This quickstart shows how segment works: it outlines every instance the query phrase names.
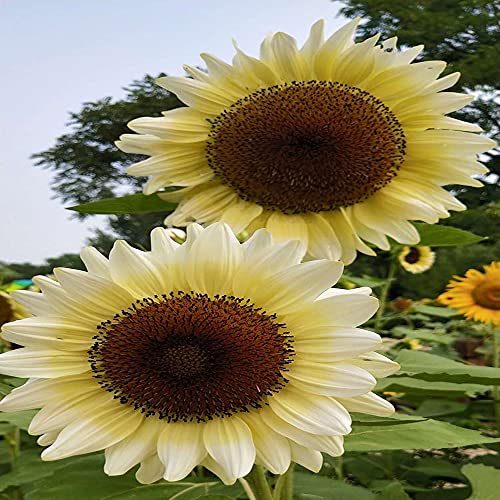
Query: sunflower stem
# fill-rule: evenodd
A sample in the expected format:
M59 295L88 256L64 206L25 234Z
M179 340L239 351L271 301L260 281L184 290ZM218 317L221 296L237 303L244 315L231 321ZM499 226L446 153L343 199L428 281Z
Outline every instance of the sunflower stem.
M389 292L397 267L396 256L391 254L391 258L387 276L386 281L382 289L379 299L379 308L376 315L374 328L377 330L381 327L383 315L385 311L387 301Z
M253 498L256 500L273 500L273 496L269 485L263 468L255 464L249 474L245 478L246 482L250 485L251 491L254 496ZM254 500L249 496L247 491L247 494L251 500Z
M294 464L292 463L287 471L282 475L280 475L275 485L273 493L273 500L293 500L293 482Z
M498 337L495 326L494 324L491 324L491 334L493 350L493 367L498 368L500 367L500 355ZM496 425L497 434L500 434L500 395L498 386L493 386L492 392L494 408L494 412Z

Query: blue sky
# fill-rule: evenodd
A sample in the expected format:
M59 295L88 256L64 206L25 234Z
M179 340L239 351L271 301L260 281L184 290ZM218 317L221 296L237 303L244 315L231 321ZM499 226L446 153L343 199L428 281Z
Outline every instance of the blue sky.
M89 228L101 224L104 218L97 216L83 223L71 218L71 214L54 198L49 186L51 174L33 166L30 155L51 147L56 137L65 132L69 112L79 110L82 103L109 95L119 98L123 95L122 87L147 73L154 74L161 72L182 75L182 63L200 65L199 52L211 52L226 60L232 58L231 38L237 39L240 46L249 53L256 54L261 40L269 31L287 31L303 42L311 24L319 18L325 18L330 31L344 23L337 15L340 3L327 0L253 0L249 2L225 0L186 1L178 0L89 0L81 1L59 0L0 0L0 48L3 76L0 86L0 130L2 141L0 160L0 260L9 262L30 261L36 263L65 252L77 252L90 234Z

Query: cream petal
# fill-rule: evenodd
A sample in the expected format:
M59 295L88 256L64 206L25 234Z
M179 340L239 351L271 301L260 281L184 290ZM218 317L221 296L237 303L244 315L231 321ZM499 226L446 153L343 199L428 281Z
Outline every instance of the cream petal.
M160 154L168 150L169 144L162 139L149 135L127 134L122 134L119 141L116 141L115 144L120 150L126 153L146 155Z
M229 225L233 231L237 234L241 232L257 217L261 214L263 210L261 206L241 200L239 200L227 208L223 213L220 219L223 222Z
M159 274L158 269L148 257L146 253L133 248L121 239L115 242L110 254L110 269L114 282L126 290L135 298L141 298L148 297L163 293L168 289L167 285Z
M346 409L333 399L329 397L314 395L288 386L284 389L268 399L269 406L278 416L290 424L304 431L322 435L341 435L349 433L351 429L351 419Z
M322 45L324 41L324 20L318 20L311 27L309 36L301 49L300 49L305 61L311 65L312 65L313 59L316 53Z
M126 473L133 467L146 459L156 452L159 435L165 424L165 423L155 418L145 418L133 433L117 443L105 449L105 455L106 461L104 467L104 471L107 475L112 476L121 475Z
M460 109L472 101L474 96L450 92L439 92L441 93L412 97L401 101L397 104L392 106L392 110L399 120L403 120L408 116L413 115L417 113L421 114L431 112L441 114L447 114Z
M378 308L378 300L374 297L354 293L334 296L316 301L289 315L290 326L294 328L294 334L303 329L307 330L316 328L318 326L343 326L350 327L357 326L363 323L373 316Z
M289 444L287 439L280 434L275 432L264 422L259 414L251 413L242 415L242 417L249 427L252 433L252 438L256 448L256 456L258 461L269 471L274 474L283 474L289 469L291 458L291 453Z
M239 68L241 72L247 75L247 80L253 75L255 84L260 84L266 86L272 86L279 82L279 78L275 73L272 68L268 66L265 62L247 55L235 45L236 54L233 60L234 64Z
M297 47L296 40L288 34L282 32L278 32L272 37L271 44L271 49L274 55L273 62L274 67L283 80L288 81L303 80L307 79L308 69L302 54Z
M278 433L302 446L330 454L332 456L340 456L343 452L343 437L332 435L318 435L304 431L288 423L276 415L270 408L267 407L259 411L260 416L269 427Z
M351 412L358 412L378 416L389 416L393 414L395 410L393 406L388 402L375 394L371 392L370 393L360 396L352 398L338 398L338 401Z
M372 390L376 384L376 379L366 370L348 363L320 363L296 359L286 376L291 380L291 384L301 390L321 395L339 397L348 397L359 396Z
M442 91L454 86L458 81L460 77L460 72L455 72L445 76L433 82L425 87L419 94L426 95Z
M166 423L158 441L158 454L165 467L164 478L168 481L179 481L185 477L198 465L202 462L207 453L203 441L204 424L192 423L174 422L176 423Z
M31 379L20 387L14 389L0 401L0 411L6 412L26 410L36 408L40 408L49 403L60 401L66 397L70 397L76 394L83 394L96 391L98 387L94 380L88 374L82 375L70 376L44 380L40 379Z
M168 141L180 143L194 143L207 140L210 126L206 119L205 115L193 109L185 107L170 110L160 118L156 118L144 117L133 120L128 123L129 128L139 133L153 135Z
M235 100L234 96L230 97L223 90L209 84L191 79L180 77L161 77L156 80L157 84L175 94L182 101L187 105L201 112L213 115L217 115L232 104Z
M313 472L317 473L321 469L323 462L323 458L320 452L306 448L297 444L292 441L290 441L291 452L292 456L292 460L300 465Z
M342 248L335 232L332 227L321 214L317 214L309 213L302 216L306 223L308 228L308 252L314 259L320 259L339 260L342 254Z
M234 234L226 224L216 223L204 230L193 244L186 257L185 268L186 277L193 290L213 295L219 293L225 294L241 262L242 252L240 245Z
M140 467L136 473L136 478L139 483L144 484L150 484L155 482L162 478L164 473L164 465L156 454L149 457L142 462L141 463Z
M311 301L318 297L324 290L335 284L342 274L343 266L338 262L324 260L301 263L270 276L263 282L256 280L247 287L246 295L268 311L283 313L288 311L292 311L307 301Z
M0 354L0 370L3 374L18 377L27 378L31 377L40 378L52 378L83 373L89 370L89 364L86 356L79 352L72 352L25 347Z
M376 352L370 352L360 355L359 358L348 360L348 363L358 366L366 370L376 377L381 378L389 376L399 371L401 365Z
M204 430L203 436L205 447L212 458L224 469L226 476L232 480L246 476L250 471L255 461L256 453L254 444L252 440L252 434L248 426L238 417L234 415L223 419L217 418L207 423Z
M356 257L356 243L353 231L347 222L344 216L338 209L334 211L325 213L324 216L331 226L336 235L338 240L341 244L342 250L341 259L343 263L347 265L353 262Z
M37 440L37 444L41 446L47 446L53 444L57 438L60 432L61 431L54 431L41 435Z
M289 215L273 211L266 224L266 229L271 232L274 241L279 242L290 240L299 240L306 250L308 243L308 230L307 225L302 215Z
M353 36L356 28L360 21L360 18L355 18L331 35L317 51L314 60L314 66L316 77L323 80L329 80L333 65L343 51L354 45Z
M350 290L345 289L331 288L321 294L317 299L320 300L326 298L340 295L359 294L369 296L372 294L372 289L368 287L357 287L359 288L348 289Z
M112 281L83 271L65 268L54 268L54 274L59 282L68 295L80 302L85 303L86 307L91 308L96 314L105 318L111 317L119 311L127 307L134 301L134 297L126 290Z
M159 260L162 260L168 263L168 257L172 255L175 250L180 246L179 243L175 242L170 235L168 230L163 228L158 227L153 229L151 233L151 254Z
M15 290L10 293L11 297L18 303L25 308L30 312L35 315L43 315L50 314L54 311L50 304L42 293L24 290Z
M109 409L100 413L78 418L63 429L54 443L48 448L43 451L41 456L43 460L50 461L97 451L113 445L122 440L135 431L143 419L142 415L130 407L110 405Z
M298 358L310 361L333 362L347 360L374 350L380 348L381 344L381 339L379 335L371 331L347 327L318 326L303 330L298 333L293 327L293 324L289 320L286 325L289 326L295 337L294 346Z
M76 324L57 316L39 316L35 317L31 317L2 325L2 338L11 342L24 346L50 350L55 349L65 351L86 351L94 342L92 338L96 334L96 329Z
M222 482L226 485L231 485L238 479L227 474L226 470L209 455L207 455L203 461L201 465L209 470L221 479Z
M79 418L90 415L95 415L106 411L118 404L109 393L106 393L95 384L91 389L88 385L84 390L77 387L75 392L71 393L64 388L61 392L62 396L58 399L51 395L47 397L42 409L34 416L29 426L28 431L31 435L36 435L62 429Z
M103 278L110 279L109 266L109 262L107 258L99 252L96 248L92 247L86 247L81 251L80 256L81 260L83 261L89 273Z

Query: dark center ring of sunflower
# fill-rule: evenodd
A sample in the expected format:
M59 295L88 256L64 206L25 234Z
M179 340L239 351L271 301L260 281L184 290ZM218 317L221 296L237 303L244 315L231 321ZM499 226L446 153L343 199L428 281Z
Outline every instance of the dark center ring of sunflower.
M409 264L413 264L417 263L420 259L420 252L418 248L416 247L410 247L407 254L404 256L404 260Z
M269 209L291 214L298 213L328 211L362 202L389 183L396 175L404 160L406 143L403 129L394 114L380 99L360 89L336 82L320 81L286 83L259 90L241 99L212 120L206 151L208 163L222 183L231 186L241 198Z
M293 356L292 340L283 323L278 323L275 315L267 313L247 300L230 296L209 296L204 294L179 292L152 298L145 298L99 326L95 341L88 353L93 374L103 389L112 393L121 403L130 405L149 416L154 415L169 421L204 421L262 407L266 397L281 390L288 381L283 375Z
M500 310L500 287L497 283L485 282L475 287L472 293L474 298L475 302L481 306L486 308L496 310Z

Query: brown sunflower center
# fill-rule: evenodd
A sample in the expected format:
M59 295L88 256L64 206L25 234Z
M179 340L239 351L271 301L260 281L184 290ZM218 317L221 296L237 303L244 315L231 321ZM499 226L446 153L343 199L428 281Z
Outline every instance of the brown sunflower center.
M275 315L268 314L244 299L227 296L210 297L204 294L180 292L166 296L144 299L99 326L95 341L89 352L89 359L94 376L105 390L112 392L121 403L130 405L143 412L173 421L204 421L216 416L223 417L261 407L265 398L282 389L288 381L283 375L293 356L292 339L285 330L285 325L277 322Z
M420 257L420 253L418 248L416 247L410 247L410 248L408 252L405 256L404 258L406 262L410 264L414 264L418 262Z
M380 100L365 91L336 82L309 81L286 83L259 90L239 100L211 121L211 130L206 150L208 163L222 182L232 187L242 199L256 203L268 209L291 213L320 212L356 204L366 199L382 188L395 177L405 157L405 137L401 126L391 110Z
M13 313L13 309L12 304L9 298L1 293L0 294L0 326L12 320Z
M491 282L485 281L474 288L473 292L472 292L475 302L481 306L490 309L496 310L500 310L500 284Z

